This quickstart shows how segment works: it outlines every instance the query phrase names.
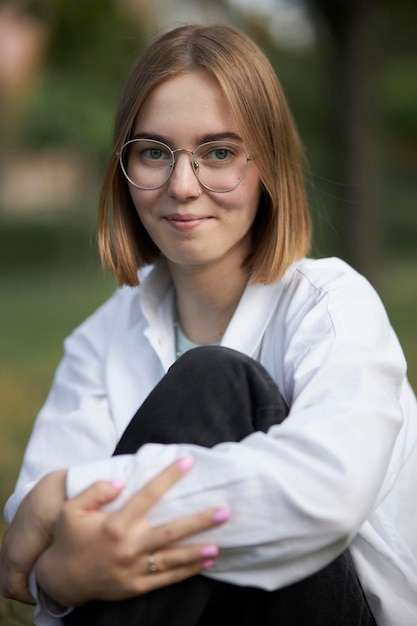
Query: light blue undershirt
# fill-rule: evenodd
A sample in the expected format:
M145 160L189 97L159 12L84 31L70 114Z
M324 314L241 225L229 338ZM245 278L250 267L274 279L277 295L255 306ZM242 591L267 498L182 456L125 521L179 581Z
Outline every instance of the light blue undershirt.
M201 346L203 344L198 344L191 341L184 333L179 323L176 320L174 329L175 331L175 348L176 358L179 358L181 355L190 350ZM210 345L220 345L219 341L217 343L209 344Z
M188 339L188 337L186 336L178 323L176 323L175 328L175 342L176 354L177 358L186 352L194 348L198 348L200 344L197 344Z

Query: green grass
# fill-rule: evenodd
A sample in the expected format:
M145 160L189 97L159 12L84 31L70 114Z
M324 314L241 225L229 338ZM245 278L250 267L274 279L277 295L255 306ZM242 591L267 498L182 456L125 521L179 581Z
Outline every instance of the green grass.
M387 309L392 324L398 336L406 356L408 364L408 375L413 388L417 393L417 257L390 263L382 273L379 292Z
M62 353L62 340L71 330L109 296L115 285L111 279L103 277L99 270L90 263L86 268L43 270L0 272L0 291L1 295L0 324L0 465L1 474L0 502L2 506L13 489L24 449L36 414L47 394L53 373ZM383 272L380 292L409 361L409 375L415 389L417 389L417 259L390 264ZM0 625L13 626L30 623L31 608L0 599ZM0 534L5 530L5 523L0 521Z

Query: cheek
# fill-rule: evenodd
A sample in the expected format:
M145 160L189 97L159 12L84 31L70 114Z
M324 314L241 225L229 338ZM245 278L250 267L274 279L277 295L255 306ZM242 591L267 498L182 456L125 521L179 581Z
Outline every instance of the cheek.
M142 221L149 214L149 210L152 205L154 200L153 196L155 195L154 192L147 191L145 192L137 188L130 188L129 190L133 204L139 217Z
M245 213L254 220L257 213L262 193L262 186L257 172L254 172L252 175L247 177L243 182L240 189L241 195L241 206L245 208Z

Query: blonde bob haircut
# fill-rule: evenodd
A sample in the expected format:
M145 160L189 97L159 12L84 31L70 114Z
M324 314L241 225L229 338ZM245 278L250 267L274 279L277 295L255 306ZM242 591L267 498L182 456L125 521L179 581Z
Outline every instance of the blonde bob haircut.
M122 145L130 139L136 117L148 95L159 84L181 74L204 70L217 80L227 98L248 154L254 159L262 183L263 191L253 227L253 240L251 252L245 262L250 272L251 282L270 283L278 279L293 261L306 255L310 245L311 227L302 172L303 150L282 89L274 71L262 51L243 33L227 25L203 25L187 24L165 33L151 43L141 56L128 77L116 116L114 134L114 150L106 171L100 199L98 232L100 253L103 264L108 266L121 285L138 285L138 269L154 262L161 254L143 227L133 204L126 180L119 165L118 158Z

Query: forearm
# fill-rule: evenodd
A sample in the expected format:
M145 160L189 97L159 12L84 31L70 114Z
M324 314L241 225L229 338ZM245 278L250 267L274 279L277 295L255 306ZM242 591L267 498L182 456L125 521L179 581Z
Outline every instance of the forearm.
M397 429L397 417L387 404L386 415L382 412L364 419L360 409L344 416L342 406L330 406L315 415L315 420L295 416L266 435L258 433L237 444L222 444L210 450L190 445L147 445L135 456L119 457L70 470L67 484L69 497L107 471L107 477L126 479L126 488L117 506L132 494L160 466L188 453L196 458L195 470L148 514L151 524L158 524L178 516L215 505L229 508L233 517L228 525L196 539L217 542L222 549L216 566L209 575L218 575L230 581L246 584L255 577L261 586L289 584L302 571L307 575L319 569L338 555L352 538L373 506L385 474L385 459L391 451ZM368 451L366 431L379 431L381 444L377 450ZM354 421L360 422L361 440L358 445ZM353 453L357 459L354 465L351 461ZM367 475L366 485L363 480L364 471Z
M42 554L36 564L36 573L39 585L48 595L63 604L76 605L94 599L116 600L142 594L187 578L213 565L213 559L218 553L217 545L194 542L191 546L180 546L182 540L200 533L206 529L223 524L229 517L228 511L218 508L205 510L193 515L187 515L154 528L149 525L146 519L147 513L174 484L184 476L192 466L192 459L188 458L173 463L147 484L115 512L104 511L104 505L114 500L123 488L121 481L100 481L65 503L59 519L56 524L52 543ZM148 554L153 554L158 564L153 576L149 577Z
M22 501L12 522L4 535L1 556L2 561L1 574L1 585L3 595L25 602L31 601L27 580L30 572L39 556L44 552L51 543L56 522L61 512L66 496L65 482L66 470L58 470L47 475L34 487Z
M220 553L215 566L205 573L210 576L239 584L254 585L266 588L274 588L288 584L299 577L301 562L305 575L317 571L341 552L350 538L339 530L332 541L326 533L331 524L329 519L322 529L307 514L300 516L295 504L285 500L291 487L281 487L281 481L271 466L272 458L262 459L262 453L257 451L238 453L241 444L225 445L213 450L191 446L146 446L137 457L118 457L117 475L126 478L125 490L114 504L115 508L121 506L135 491L143 479L140 468L148 466L145 472L150 478L152 466L154 473L159 462L163 465L180 456L187 450L196 458L196 465L192 473L149 512L147 518L153 527L183 515L203 510L211 506L223 506L232 512L230 522L220 528L213 528L189 539L184 543L209 542L219 545ZM68 476L68 494L72 497L80 489L85 487L104 471L101 463L72 470ZM313 493L304 504L307 509L314 497ZM106 471L112 472L110 463ZM323 508L322 515L326 517L327 513Z

